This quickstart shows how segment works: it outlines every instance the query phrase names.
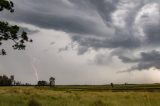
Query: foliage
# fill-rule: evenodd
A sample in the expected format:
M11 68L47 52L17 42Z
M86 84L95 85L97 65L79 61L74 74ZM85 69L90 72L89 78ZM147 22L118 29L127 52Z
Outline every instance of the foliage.
M16 25L9 25L9 23L7 22L0 21L0 46L2 45L4 41L9 41L9 40L13 41L14 44L12 45L13 49L18 50L24 50L26 46L25 43L28 42L32 42L32 40L28 38L27 33L25 31L21 32L20 31L20 27ZM14 5L12 1L2 0L0 0L0 11L3 11L5 9L11 12L11 13L14 12L14 8L13 10ZM5 49L1 49L1 51L0 55L6 55L6 53Z
M41 104L35 99L31 99L28 104L30 106L41 106Z
M50 86L54 86L55 84L55 78L53 77L51 77L49 78Z
M11 86L13 84L14 80L14 76L12 76L9 78L5 75L1 76L0 77L0 86Z
M42 80L43 81L38 81L38 86L45 86L49 84L47 82Z
M13 10L14 5L12 1L2 0L0 0L0 11L4 10L5 9L11 11L9 12L14 12L14 8Z
M40 86L50 86L48 85L53 86L55 86L55 78L54 77L50 77L49 80L49 84L48 82L43 80L39 81L38 81L37 85Z
M114 84L112 83L110 84L113 89L114 85Z

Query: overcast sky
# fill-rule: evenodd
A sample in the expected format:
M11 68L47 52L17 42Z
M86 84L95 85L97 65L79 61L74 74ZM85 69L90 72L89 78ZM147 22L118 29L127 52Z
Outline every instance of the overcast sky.
M35 83L39 80L47 80L52 76L56 78L56 84L105 84L113 82L114 83L153 83L160 82L160 8L160 0L12 0L15 4L15 12L11 13L4 11L0 13L1 20L8 21L12 24L17 24L24 30L28 32L28 36L35 41L31 44L27 44L27 47L25 51L15 51L11 49L12 42L6 43L1 47L7 49L7 56L0 56L0 74L15 75L16 80L24 82Z

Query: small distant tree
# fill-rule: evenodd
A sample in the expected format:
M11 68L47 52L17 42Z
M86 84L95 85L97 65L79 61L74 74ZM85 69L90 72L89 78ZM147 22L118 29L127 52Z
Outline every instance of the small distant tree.
M0 76L0 86L11 86L12 84L10 77L9 79L8 76L4 75L2 76Z
M49 78L50 86L55 86L55 78L54 77L51 77Z
M15 85L14 75L12 75L10 76L11 84L11 85Z
M42 81L38 81L38 84L36 85L41 86L45 86L49 84L45 81L43 79Z
M18 81L14 83L16 84L14 85L19 86L23 84L19 81Z
M30 83L26 83L23 85L27 86L31 86L31 84Z
M114 84L112 83L110 84L113 89L114 85Z

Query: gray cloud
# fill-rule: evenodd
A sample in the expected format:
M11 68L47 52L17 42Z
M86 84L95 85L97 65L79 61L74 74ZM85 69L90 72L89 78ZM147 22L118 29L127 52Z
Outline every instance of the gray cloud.
M101 17L106 23L110 23L112 21L111 16L111 14L118 8L116 7L119 2L119 0L109 0L111 1L107 0L103 0L99 1L95 0L90 0L90 2L93 6L93 8L95 8L98 13Z
M159 17L151 14L158 11L154 10L150 13L144 12L148 9L143 8L151 8L154 2L159 6L159 0L110 0L74 0L15 0L16 8L15 14L6 13L8 12L0 13L2 17L10 20L22 23L33 24L31 25L37 26L43 29L50 29L59 30L67 33L70 37L72 41L78 43L78 49L77 53L80 55L86 53L91 48L97 51L101 49L107 49L115 51L118 50L125 51L130 50L134 52L141 49L146 48L149 46L155 47L152 49L156 49L159 45L160 35L159 37L160 29L160 22L154 23L146 23L149 21L143 21L144 19L149 20L158 19ZM143 69L147 69L152 66L159 68L157 65L158 60L154 59L144 61L149 54L153 54L159 56L157 52L153 51L149 53L142 53L140 59L130 56L126 56L126 52L121 52L121 54L112 54L109 56L118 56L120 60L125 63L137 63L138 65L131 68L131 70L136 69L142 70ZM105 64L104 55L97 55L96 60L97 64ZM68 50L67 45L65 49L60 49L60 51ZM153 16L149 18L148 14L151 16ZM139 20L137 18L139 14ZM141 31L143 32L143 37L141 32Z
M122 56L118 57L124 62L129 63L135 63L137 64L128 69L124 71L121 72L128 72L136 70L147 70L151 68L153 68L160 69L160 51L152 50L154 51L146 52L141 52L140 54L140 58L136 57L138 58L133 59L126 57L120 57Z
M115 32L117 32L115 36L114 34L111 38L106 38L94 37L90 36L92 37L82 36L72 36L72 40L78 42L78 44L83 45L81 46L90 48L91 47L97 50L98 49L105 48L103 49L107 48L111 48L109 49L116 48L121 48L130 49L140 47L141 43L140 39L131 35L132 36L128 36L128 34L127 34L121 30L116 29L118 30ZM117 35L119 36L116 36Z
M8 14L6 13L2 14L2 17L7 18L14 21L32 24L39 27L49 29L54 29L64 31L70 33L72 40L77 42L83 46L84 48L89 47L96 48L132 48L136 48L140 47L142 43L139 37L137 37L137 33L134 29L134 22L137 14L145 5L151 3L147 0L131 0L125 2L121 0L103 0L99 1L95 0L67 0L31 0L26 1L20 0L16 0L16 10L14 14ZM149 42L157 40L159 28L159 24L155 26L151 24L144 26L144 32L147 37L147 41ZM115 18L122 18L126 26L123 28L114 25L113 18L113 13L118 10L124 10L128 13L123 13L126 15L121 15ZM121 8L121 6L126 5L134 4L134 7L126 7ZM151 2L159 2L155 0ZM90 36L87 39L86 36ZM154 36L149 36L154 34Z
M145 26L144 31L147 37L147 43L151 44L152 45L159 45L160 44L159 40L160 42L160 21L159 24L154 25L156 24L150 24L152 25Z
M106 54L102 53L100 54L98 54L95 56L94 63L100 65L107 65L112 63L112 59L111 56L105 56L109 53L104 53Z
M27 32L28 35L38 33L40 31L38 30L33 30L26 27L20 27L20 32L24 31Z
M129 57L123 56L122 55L118 57L121 61L122 60L123 63L134 63L138 61L138 59L131 57Z
M15 13L10 15L8 14L3 14L5 19L6 18L19 22L23 22L35 25L42 28L51 29L61 30L69 33L88 34L94 35L95 34L101 36L106 36L106 34L110 32L109 28L105 26L106 25L102 22L100 23L94 11L91 10L93 9L88 9L88 11L84 11L83 9L79 8L80 7L76 5L73 7L69 7L60 0L60 1L55 0L50 2L50 0L46 1L25 1L25 3L33 2L29 6L30 8L23 9L20 5L24 6L22 5L24 4L18 3L19 0L17 0L17 5L16 11ZM38 4L43 4L42 8L40 9L36 6L38 2ZM80 5L86 9L87 7L82 5ZM49 5L53 3L53 5L51 6ZM30 9L34 9L35 10L30 10ZM47 3L51 2L50 3L50 4ZM52 10L54 11L49 11Z

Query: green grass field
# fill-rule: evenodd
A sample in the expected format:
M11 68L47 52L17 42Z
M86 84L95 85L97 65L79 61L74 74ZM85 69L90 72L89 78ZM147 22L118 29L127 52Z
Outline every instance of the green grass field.
M53 88L47 87L37 87L31 86L25 87L26 86L17 87L19 86L7 87L0 87L0 106L160 106L160 85L158 84L154 84L150 85L117 85L112 89L109 85L103 86L57 86Z

